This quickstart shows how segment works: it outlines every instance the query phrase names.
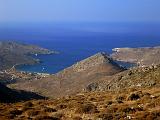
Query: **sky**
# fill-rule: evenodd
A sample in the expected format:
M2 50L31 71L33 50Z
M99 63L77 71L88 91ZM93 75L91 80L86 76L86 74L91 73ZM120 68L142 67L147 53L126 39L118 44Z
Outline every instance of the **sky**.
M160 0L0 0L0 22L160 22Z

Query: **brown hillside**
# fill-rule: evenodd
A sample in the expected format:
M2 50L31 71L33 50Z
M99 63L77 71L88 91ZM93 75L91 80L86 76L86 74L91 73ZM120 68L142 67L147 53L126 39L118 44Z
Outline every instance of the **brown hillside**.
M0 104L0 119L5 120L15 119L18 120L26 120L30 119L35 120L130 120L128 119L137 120L159 120L160 118L160 89L155 87L151 89L129 89L117 92L97 92L83 93L73 96L66 97L52 100L53 99L47 100L37 100L25 102L21 102L13 104Z
M127 70L125 71L117 74L111 77L101 77L98 82L92 83L89 85L88 86L86 89L88 88L91 92L92 89L89 87L92 85L96 85L96 90L101 91L115 91L123 89L134 88L147 88L149 89L151 87L159 87L160 85L160 65L154 65L156 66L142 67L133 68L129 70Z
M44 78L38 79L33 79L30 81L17 82L13 84L9 85L16 89L26 90L29 91L41 93L43 95L53 97L69 95L77 93L83 90L89 84L93 82L98 81L100 77L105 76L110 76L119 72L123 71L124 69L116 64L113 60L108 57L105 53L99 53L79 62L70 67L65 69L54 75L51 75Z

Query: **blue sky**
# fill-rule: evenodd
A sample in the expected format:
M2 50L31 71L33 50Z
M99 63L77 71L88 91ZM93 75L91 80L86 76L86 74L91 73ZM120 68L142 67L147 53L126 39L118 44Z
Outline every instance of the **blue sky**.
M52 22L56 22L54 21L61 22L69 22L67 21L76 22L129 22L160 22L160 0L0 0L0 22Z

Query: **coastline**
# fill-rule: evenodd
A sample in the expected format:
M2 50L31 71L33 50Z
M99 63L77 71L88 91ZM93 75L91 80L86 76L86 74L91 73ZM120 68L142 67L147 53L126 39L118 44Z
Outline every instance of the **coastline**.
M112 52L111 57L115 60L123 62L134 63L132 64L137 64L137 66L143 67L147 66L160 64L160 60L159 56L160 48L159 46L155 46L153 47L143 47L131 48L127 47L121 48L116 48L112 49L113 53Z
M27 72L31 72L29 71L24 71L19 69L18 67L23 67L24 65L24 67L29 65L30 66L42 63L44 61L40 61L42 60L35 58L39 55L45 55L43 56L55 54L60 54L60 52L54 51L50 51L49 53L43 54L36 54L38 53L34 54L30 54L29 56L34 60L34 63L30 64L31 63L22 63L13 65L11 69L14 69L20 71ZM40 73L38 72L33 72L36 73Z

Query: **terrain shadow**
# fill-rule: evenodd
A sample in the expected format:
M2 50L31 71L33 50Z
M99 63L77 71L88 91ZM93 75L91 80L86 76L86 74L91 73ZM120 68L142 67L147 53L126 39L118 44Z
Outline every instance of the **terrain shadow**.
M47 98L37 94L33 92L30 92L21 90L17 90L11 89L0 83L0 102L7 103L12 103L16 102L25 101L36 99L36 100L41 99L47 99Z

